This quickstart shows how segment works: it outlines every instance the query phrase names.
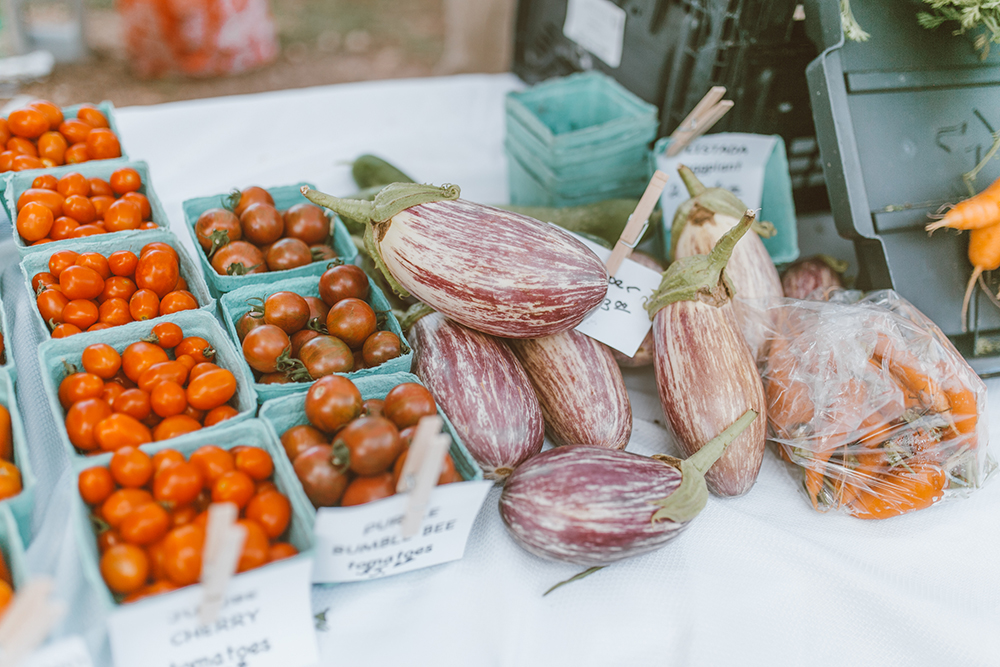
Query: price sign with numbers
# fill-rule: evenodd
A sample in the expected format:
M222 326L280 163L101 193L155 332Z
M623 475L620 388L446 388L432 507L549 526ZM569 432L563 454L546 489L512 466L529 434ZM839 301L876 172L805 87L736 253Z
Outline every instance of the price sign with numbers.
M646 301L661 281L661 274L626 258L614 277L609 277L608 291L602 304L577 326L576 330L597 340L631 357L635 354L651 327L651 321L644 307ZM612 251L581 237L574 235L606 263Z

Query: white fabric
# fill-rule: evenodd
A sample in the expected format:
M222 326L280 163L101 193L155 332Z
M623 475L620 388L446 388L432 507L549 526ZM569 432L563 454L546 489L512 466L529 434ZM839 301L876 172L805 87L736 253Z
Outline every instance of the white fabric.
M498 489L492 491L479 515L464 560L384 580L313 589L314 611L325 612L327 630L319 633L324 665L633 665L710 666L749 665L1000 666L1000 485L994 480L970 498L888 521L870 522L813 512L794 480L769 451L756 486L744 498L715 499L680 537L655 553L616 564L542 598L543 591L582 568L548 562L523 552L509 537L497 513ZM485 202L507 201L506 168L503 153L503 95L520 84L510 75L366 83L119 110L118 120L129 155L150 162L154 185L180 238L190 246L181 215L182 200L251 184L276 185L306 180L331 193L346 194L354 190L346 162L366 151L383 156L420 181L460 183L467 198ZM28 554L34 568L55 573L73 608L59 633L86 631L100 665L109 659L99 640L103 621L93 610L74 562L75 548L64 511L74 484L71 476L58 477L66 464L41 401L34 350L21 327L13 332L13 345L19 368L18 390L40 483L36 530L42 530ZM671 452L650 370L627 372L635 419L630 450L642 453ZM28 321L28 303L10 243L0 244L4 297L13 328ZM1000 425L1000 380L989 381L992 438Z

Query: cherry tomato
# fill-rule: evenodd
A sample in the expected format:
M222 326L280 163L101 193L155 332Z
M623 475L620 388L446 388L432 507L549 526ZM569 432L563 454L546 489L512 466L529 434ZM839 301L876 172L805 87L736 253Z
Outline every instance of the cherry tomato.
M33 142L23 137L13 137L6 142L6 148L15 153L15 158L23 156L37 157L37 148Z
M170 513L171 527L177 527L188 524L193 522L200 511L193 505L185 505L176 508Z
M65 160L66 164L80 164L90 160L86 142L72 143L65 153Z
M142 219L141 210L137 204L123 199L120 199L109 205L103 217L106 227L109 232L132 230L138 229Z
M46 164L37 158L24 155L15 156L12 166L13 171L23 171L31 169L45 168Z
M298 555L298 551L292 544L285 542L276 542L271 544L269 551L268 562L273 562L289 558Z
M177 463L181 463L185 461L183 454L173 449L168 448L158 451L152 458L154 469L154 475L167 468Z
M129 311L133 320L139 321L151 319L159 316L160 303L158 297L152 290L146 289L139 289L133 294L129 300Z
M246 538L236 572L244 572L262 566L268 562L270 543L263 527L255 521L248 519L241 519L236 523L246 528Z
M340 503L342 507L359 505L395 495L395 486L392 473L385 472L369 477L357 477L347 486Z
M273 205L262 203L256 203L246 208L239 217L244 237L247 241L259 246L267 245L275 242L281 237L284 231L284 221Z
M400 429L417 424L423 416L429 416L437 414L436 406L433 397L427 389L416 383L403 383L393 388L385 397L384 415Z
M352 420L359 416L363 400L357 387L349 380L341 376L331 375L319 379L309 389L305 403L305 412L311 424L325 433L333 433Z
M37 138L49 130L49 122L45 115L35 109L27 108L23 108L11 112L7 118L8 128L13 135L29 139L33 139Z
M51 160L57 165L62 165L65 161L65 155L69 145L65 138L60 133L53 131L48 131L39 137L38 144L38 150L40 158L46 158Z
M138 191L142 185L140 173L131 167L124 167L113 172L110 177L109 183L113 191L116 195L121 196L129 192Z
M333 453L331 445L322 444L311 447L297 456L293 464L294 469L309 499L315 507L331 507L337 505L350 480L348 471L334 466L332 462Z
M104 256L96 252L86 252L77 256L76 261L76 265L83 266L90 268L97 272L103 280L107 280L111 275L108 261Z
M154 413L160 417L167 418L184 413L188 406L185 390L180 384L170 381L163 381L154 386L150 394L150 401Z
M87 135L86 144L87 153L90 158L96 160L117 158L121 156L121 150L119 140L110 129L102 128L95 128Z
M105 382L104 389L100 398L109 404L113 406L114 402L125 390L123 386L117 382L113 381Z
M153 472L152 459L144 452L133 447L122 447L115 451L111 459L109 466L112 476L118 485L124 487L138 488L143 486L151 479Z
M126 301L126 311L128 301L137 290L136 286L132 280L126 277L118 276L112 276L105 280L105 287L98 299L101 302L114 298Z
M366 399L363 403L362 412L362 416L371 417L382 417L384 410L384 401L381 399L370 398L372 399Z
M189 504L196 499L204 484L204 479L198 466L190 462L178 462L168 467L160 469L155 473L153 487L153 496L159 502L165 503L173 507Z
M12 170L13 166L13 161L18 154L10 150L0 150L0 172L6 172ZM4 145L0 145L0 149L5 146L6 142L3 142Z
M134 253L124 250L114 252L108 256L108 265L112 274L120 277L131 278L138 263L138 258Z
M153 430L154 441L158 442L196 431L202 428L201 424L190 416L184 414L180 414L165 418Z
M160 302L160 315L165 315L188 310L196 310L198 307L198 303L193 294L185 290L175 290L167 293Z
M94 449L99 445L94 434L95 426L112 414L111 407L104 401L98 398L91 398L74 403L67 411L65 424L69 438L72 444L78 448L85 451Z
M441 472L438 479L437 484L440 485L463 481L463 479L456 469L450 454L446 454L443 463ZM409 450L407 448L400 456L397 460L394 466L393 471L394 485L397 481L402 473Z
M268 296L264 301L264 317L265 323L277 326L288 334L295 333L304 327L308 321L309 315L309 307L304 298L293 292L287 291L279 291Z
M31 187L50 190L56 190L58 181L54 175L48 174L44 174L35 178L32 182Z
M150 221L152 213L150 203L146 195L139 192L130 192L123 195L121 199L134 203L139 207L143 221ZM156 227L155 223L153 223L152 228Z
M187 391L187 400L190 405L199 410L211 410L224 404L236 393L237 383L234 375L229 370L220 368L202 373L188 384Z
M345 445L349 452L349 466L352 471L363 476L370 476L389 470L403 450L398 431L392 422L382 417L361 417L351 422L339 431L332 445L336 452L338 445Z
M60 108L54 104L46 100L37 100L26 106L37 111L43 115L47 121L50 129L56 129L64 121L64 116Z
M303 363L312 378L316 379L336 373L347 372L351 371L355 362L355 356L344 342L337 338L331 336L319 335L304 343L299 351L299 358Z
M0 460L0 500L13 497L20 493L23 489L21 476L18 468L12 461Z
M194 359L196 363L211 362L215 357L216 351L205 338L194 336L183 338L183 340L176 347L174 352L176 356L189 355Z
M58 280L56 276L51 273L46 271L37 273L32 278L32 291L37 295L40 286L46 286L55 284L58 285Z
M268 269L272 271L278 271L291 269L310 264L313 260L312 252L306 244L298 239L285 237L280 239L271 245L266 254L265 258Z
M42 317L45 322L62 323L62 313L69 300L62 292L56 289L45 288L36 298L36 304Z
M348 264L330 267L321 277L319 283L320 296L327 305L332 307L336 303L346 298L367 299L369 292L369 284L368 277L360 267Z
M236 505L241 511L255 494L255 484L249 476L239 470L231 470L221 474L212 485L212 503L230 502Z
M171 349L177 346L183 339L183 334L182 330L178 325L168 322L163 322L154 326L151 331L151 335L155 340L150 341L165 349Z
M89 224L85 225L80 225L70 233L70 238L83 238L89 236L97 235L107 233L104 229L95 224Z
M258 326L265 324L263 314L251 310L243 314L237 321L235 326L239 340L242 342L245 338L246 334L252 329Z
M290 336L291 350L291 356L295 358L300 358L300 352L303 345L313 339L321 336L322 334L315 330L306 328L296 332Z
M152 433L144 424L127 414L115 413L101 421L94 427L94 436L101 449L105 451L113 451L126 446L136 447L153 441Z
M242 275L267 272L265 256L258 247L244 240L234 241L219 249L214 255L211 262L213 267L219 275Z
M207 210L200 215L195 225L195 231L196 237L201 247L211 255L215 250L232 242L240 240L243 236L242 228L238 217L230 211L222 208L213 208Z
M170 360L157 363L147 368L140 376L138 380L138 386L141 390L149 392L157 385L163 382L170 381L183 386L188 379L189 370L183 363L175 360Z
M118 371L121 366L121 358L118 352L108 344L98 343L86 347L83 352L81 361L85 371L105 380L111 379Z
M287 334L279 327L268 324L264 324L253 329L246 335L243 341L242 348L246 361L253 369L263 373L270 373L276 371L279 357L290 354L291 343Z
M91 105L84 105L77 111L77 118L86 123L93 128L108 128L109 124L103 113L98 109Z
M158 503L152 502L136 508L125 517L120 526L119 531L124 540L129 543L139 545L148 545L158 541L165 536L171 524L170 515Z
M197 583L200 579L205 536L205 530L193 522L171 530L163 540L164 560L164 567L170 581L179 586L185 586Z
M103 503L115 490L115 484L111 473L106 467L98 466L83 470L78 477L78 488L81 498L89 505L93 506Z
M352 349L361 347L367 338L377 331L377 318L372 308L365 302L358 298L348 297L341 300L331 306L326 322L327 328L330 335L341 339Z
M206 372L220 368L218 365L210 362L203 362L195 364L190 370L188 377L189 381L192 381L200 375Z
M79 193L91 196L110 196L114 197L114 193L108 182L98 177L84 178L87 186L87 191Z
M286 236L302 240L307 246L324 243L331 234L331 225L329 220L322 209L316 205L305 203L300 203L291 207L284 213L285 231Z
M125 299L114 297L106 300L101 303L99 310L99 320L98 325L91 326L105 325L108 327L115 326L119 326L133 321L130 312L128 303Z
M96 209L90 199L81 195L71 195L66 197L63 203L63 210L67 216L83 224L91 223L97 219Z
M213 485L220 476L235 469L234 459L230 452L213 445L206 445L199 448L189 456L189 461L198 467L201 472L203 478L208 485Z
M118 594L127 594L135 592L145 585L149 570L149 562L146 553L139 547L129 544L121 544L109 548L102 556L100 562L100 568L102 576L109 589Z
M124 540L116 529L107 529L99 533L97 539L99 553L102 554L112 547L119 544L123 544Z
M65 409L77 402L91 398L99 398L103 390L104 382L102 378L88 372L78 372L66 376L60 383L58 394L60 402Z
M64 197L60 194L52 190L39 188L29 188L20 195L17 202L17 209L20 210L29 202L37 202L44 205L52 211L54 218L63 215L64 205Z
M0 118L0 145L4 145L12 136L6 118Z
M260 384L286 384L293 381L283 372L273 372L271 373L267 373L261 374L257 381Z
M71 324L83 330L87 328L98 321L99 315L98 307L93 301L86 299L74 299L67 304L63 311L63 319L64 323Z
M71 266L75 265L80 254L72 250L61 250L52 254L49 259L48 264L49 272L58 278L63 271Z
M237 409L228 405L222 405L208 411L204 418L203 424L205 428L237 416L239 413Z
M160 299L173 290L179 277L179 266L176 256L158 250L141 253L135 272L135 283L141 289L148 289L154 292Z
M240 450L235 456L235 463L236 469L245 473L252 479L256 481L263 481L268 479L272 474L274 469L274 465L270 455L264 450L258 447L249 446Z
M235 191L231 197L229 202L235 215L240 218L244 211L250 206L256 203L265 203L274 206L274 201L270 194L262 188L256 186L252 186L239 191Z
M58 179L56 191L65 198L74 195L86 197L91 196L91 191L89 183L83 175L77 172L72 172L64 175Z
M72 237L73 232L80 226L78 222L66 216L62 216L55 219L49 233L51 240L63 240Z
M52 227L55 219L51 209L38 202L30 202L18 211L16 225L18 232L25 241L32 242L46 238Z
M169 358L164 350L158 346L143 341L139 341L126 347L122 354L122 369L127 377L134 382L138 382L142 374L152 366L159 363L169 361Z
M118 528L126 516L135 508L153 501L153 497L146 489L127 488L114 491L101 505L100 516L111 528Z
M72 324L66 323L62 323L54 328L51 335L53 339L57 339L66 337L83 332L80 328Z

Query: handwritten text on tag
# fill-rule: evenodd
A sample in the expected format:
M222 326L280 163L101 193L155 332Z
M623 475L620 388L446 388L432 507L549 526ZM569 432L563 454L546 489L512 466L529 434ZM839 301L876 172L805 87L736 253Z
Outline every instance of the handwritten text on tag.
M109 632L115 664L151 667L175 667L179 665L211 665L215 667L304 667L318 662L318 652L311 608L310 558L299 557L277 562L239 575L230 581L221 610L213 624L200 624L198 607L203 597L202 586L196 585L120 607L109 617Z
M408 494L399 494L374 502L352 507L319 509L315 523L316 559L313 578L316 583L345 582L373 579L401 573L459 559L463 556L470 530L486 494L493 485L488 481L469 481L438 486L434 489L423 521L416 535L408 539L402 537L401 524L405 513Z
M626 258L614 277L609 278L608 292L602 304L577 326L576 330L609 346L630 357L634 356L651 327L651 321L644 307L646 301L661 282L661 274ZM605 263L612 251L579 236L574 235L600 258Z

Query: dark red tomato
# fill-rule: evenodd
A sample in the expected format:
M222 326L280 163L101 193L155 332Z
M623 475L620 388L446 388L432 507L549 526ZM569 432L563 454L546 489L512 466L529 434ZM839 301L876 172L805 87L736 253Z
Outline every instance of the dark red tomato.
M327 445L328 441L325 435L317 429L307 424L301 424L289 428L281 437L281 441L289 460L294 462L298 456L310 448L316 445Z
M341 339L352 349L360 348L369 337L377 331L377 318L372 308L361 299L350 297L339 301L332 306L327 316L326 325L330 335Z
M330 235L331 231L330 221L320 207L306 203L302 203L293 206L284 213L285 229L286 236L301 240L307 245L311 245L324 243Z
M242 347L245 358L252 368L262 373L274 373L277 369L278 358L284 353L290 355L291 343L285 331L274 325L264 324L253 329L245 336Z
M306 415L312 425L327 433L334 433L343 426L360 415L363 400L359 391L352 381L338 375L330 375L317 380L309 389L305 403Z
M365 364L369 367L376 367L389 360L400 356L401 352L401 348L400 339L394 333L387 331L378 331L367 338L363 345L362 353Z
M366 477L356 477L348 486L341 499L341 507L359 505L392 496L395 492L395 486L392 473L386 472L374 476Z
M353 421L340 430L332 444L335 450L341 443L349 450L349 468L358 475L369 476L389 470L403 449L398 430L392 422L382 417L362 417Z
M258 384L286 384L292 382L291 378L284 372L263 373L257 381Z
M266 324L263 317L260 313L253 311L247 311L236 321L236 330L241 343L249 331L259 326Z
M417 424L422 417L437 414L436 404L430 392L424 387L419 384L410 382L397 385L385 396L384 413L386 417L401 429Z
M277 326L288 334L292 334L302 329L307 324L309 317L309 307L304 298L293 292L287 291L279 291L268 296L264 302L264 317L265 323Z
M232 242L240 240L243 235L239 219L235 214L228 210L220 208L213 208L201 213L195 225L195 232L199 243L202 247L211 257L215 250Z
M442 466L441 472L436 485L440 485L464 481L461 475L457 472L450 454L446 454ZM394 486L398 481L403 471L409 450L407 443L407 447L397 460L393 468L392 474L394 481Z
M229 202L234 214L238 217L250 206L256 203L265 203L274 206L274 201L270 194L264 189L256 186L252 186L239 191L234 191L230 197Z
M296 457L293 467L309 499L315 507L331 507L336 505L340 500L350 480L349 473L346 469L339 469L332 464L332 446L321 443L310 448Z
M270 244L281 238L284 231L284 221L273 205L262 203L256 203L246 208L240 216L240 221L245 239L259 246Z
M307 265L313 261L312 253L308 246L299 239L291 238L282 238L270 246L266 255L266 259L269 269L273 271L285 270Z
M317 331L307 328L299 331L290 336L291 348L291 356L298 359L300 351L303 345L307 342L322 335Z
M408 449L416 432L416 426L412 426L404 428L400 432L400 438L404 446L404 450Z
M336 373L348 372L354 367L354 355L345 343L339 339L331 336L320 335L311 339L301 346L298 357L303 363L312 378L316 379Z
M317 244L309 247L312 255L313 261L319 262L332 260L337 258L338 256L337 252L330 246L325 244Z
M384 401L381 399L370 398L372 399L366 399L363 403L362 415L368 417L379 417L383 416L384 408Z
M339 301L346 298L367 299L369 292L369 281L367 276L361 268L354 265L346 264L332 267L321 276L319 283L320 297L328 306L332 306Z
M314 319L318 321L317 324L325 325L327 315L329 311L329 307L319 297L306 296L304 298L309 308L309 322L312 322Z
M256 246L249 242L240 240L232 242L221 248L214 254L211 264L219 275L242 275L267 272L265 256Z

